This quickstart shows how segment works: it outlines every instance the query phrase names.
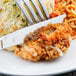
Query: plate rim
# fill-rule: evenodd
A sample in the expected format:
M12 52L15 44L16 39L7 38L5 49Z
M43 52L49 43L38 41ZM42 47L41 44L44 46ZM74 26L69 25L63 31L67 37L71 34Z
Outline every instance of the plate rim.
M70 67L67 69L60 71L58 71L54 73L48 73L50 72L46 73L34 74L20 74L10 73L0 72L0 74L7 75L13 75L17 76L22 75L20 76L25 75L35 75L33 76L38 75L57 75L67 73L73 71L75 71L76 70L75 66L71 66L73 67Z

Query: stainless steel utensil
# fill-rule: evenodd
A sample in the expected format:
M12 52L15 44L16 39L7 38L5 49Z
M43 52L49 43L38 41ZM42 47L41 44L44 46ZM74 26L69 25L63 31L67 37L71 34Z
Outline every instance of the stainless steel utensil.
M14 0L16 3L20 8L23 12L30 24L34 24L34 23L29 14L27 10L25 9L24 4L25 4L31 13L34 18L37 24L39 21L39 20L36 13L35 12L29 1L29 0ZM42 21L45 20L45 16L44 18L43 14L40 9L37 3L36 4L36 0L30 0L34 6L36 9L36 10L40 17ZM47 19L49 19L49 14L45 5L43 1L44 0L38 0L41 6L42 6L42 10L43 9Z
M0 49L6 48L9 47L23 43L24 39L24 37L30 33L31 32L32 32L37 29L43 26L45 26L49 23L51 22L52 24L56 23L60 23L64 21L63 20L66 15L60 15L62 16L58 16L58 17L47 20L33 25L31 26L29 26L19 30L7 35L0 38Z

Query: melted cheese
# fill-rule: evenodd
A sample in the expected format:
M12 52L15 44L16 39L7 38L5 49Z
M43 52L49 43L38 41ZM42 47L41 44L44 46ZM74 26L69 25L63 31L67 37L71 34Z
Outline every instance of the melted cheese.
M50 46L55 49L59 52L60 56L63 56L63 53L58 47Z

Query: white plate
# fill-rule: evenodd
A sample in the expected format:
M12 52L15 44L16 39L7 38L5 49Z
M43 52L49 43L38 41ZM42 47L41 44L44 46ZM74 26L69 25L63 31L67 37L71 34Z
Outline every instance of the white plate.
M20 58L17 56L15 56L13 52L9 52L5 51L1 50L3 51L0 51L0 73L10 74L17 75L40 75L51 74L55 74L62 73L68 71L74 70L75 69L76 71L76 40L72 41L72 42L71 46L66 54L62 57L56 59L52 61L42 62L37 62L37 63L26 61L28 60L24 60Z

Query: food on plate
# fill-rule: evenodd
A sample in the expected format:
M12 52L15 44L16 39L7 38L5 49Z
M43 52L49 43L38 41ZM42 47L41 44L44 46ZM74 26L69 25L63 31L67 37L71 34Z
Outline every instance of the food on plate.
M47 9L49 14L52 13L52 9L53 10L55 5L55 1L53 0L43 0L44 3Z
M52 18L56 17L60 15L66 14L66 17L63 22L64 23L54 24L49 23L47 26L40 28L37 30L36 30L32 33L31 33L24 38L24 43L23 43L19 45L8 48L7 49L7 50L12 51L14 51L16 55L17 55L22 58L25 59L32 61L49 60L62 56L66 53L66 52L70 46L71 41L72 39L76 39L76 0L43 0L44 4L46 7L49 14L49 17ZM0 0L0 37L4 36L5 35L15 31L22 28L29 26L29 22L28 21L21 10L14 1L15 0ZM34 23L36 23L31 13L28 8L24 5L26 10L27 10L31 17ZM34 10L37 15L37 16L39 19L41 21L36 9L30 0L30 3ZM41 9L41 11L45 17L46 19L46 17L42 8L41 7L41 6L38 1L39 0L36 0L37 4L38 4L40 9Z
M21 10L18 6L14 1L15 0L0 0L0 37L4 35L8 34L17 30L24 27L28 26L29 24L26 18ZM50 0L52 1L48 0L48 2L45 1L47 0L43 0L44 4L45 2L45 6L46 6L48 11L51 11L48 13L52 13L52 11L54 8L54 0ZM37 11L35 9L35 11L37 14L38 15ZM31 4L32 6L34 5L32 4ZM53 2L53 6L52 4ZM50 4L51 4L51 5L50 6ZM33 8L34 8L34 7L33 6Z
M0 37L4 36L5 35L13 32L17 30L25 27L29 25L29 22L28 21L21 10L18 6L14 1L15 0L0 0ZM51 0L49 0L45 1L47 0L43 0L44 3L49 13L52 13L52 11L54 8L54 0L49 1ZM38 17L39 18L40 18L34 6L30 0L29 0L31 5L32 5L33 8ZM36 0L36 1L40 8L42 13L43 13L44 16L44 12L41 7L38 1L39 0ZM34 19L30 12L29 11L26 7L25 5L25 9L27 10L31 17L34 22L35 23ZM11 47L6 50L12 51L12 47Z
M66 19L65 17L64 21L67 21L69 25L73 30L72 39L76 39L76 0L55 0L55 6L53 11L50 15L50 18L56 17L63 14L66 14Z
M71 38L72 30L66 22L61 23L63 24L47 24L49 25L44 27L37 29L39 30L36 30L32 33L31 33L25 37L24 42L23 44L15 46L13 49L15 50L15 54L24 59L26 59L32 61L48 60L49 60L59 57L64 55L62 54L65 54L67 50L70 46L71 40L72 40Z
M24 15L20 9L13 0L0 0L0 37L15 31L21 28L28 26L28 22ZM18 11L18 12L17 13L17 11Z

